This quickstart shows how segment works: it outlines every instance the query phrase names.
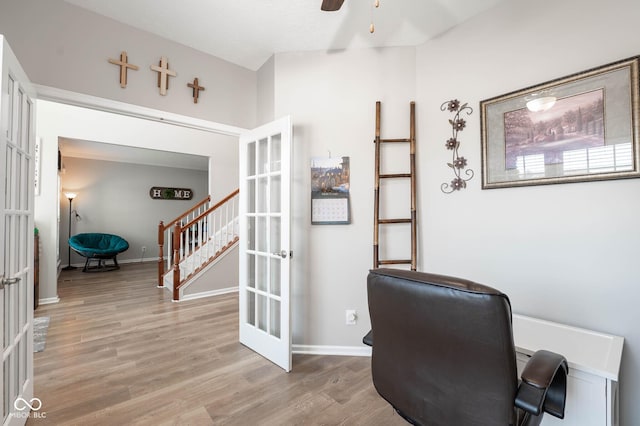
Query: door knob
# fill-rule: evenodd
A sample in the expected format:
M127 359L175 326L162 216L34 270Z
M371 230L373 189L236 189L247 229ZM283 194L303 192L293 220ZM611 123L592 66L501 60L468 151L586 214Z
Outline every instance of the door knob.
M0 280L0 289L4 289L5 285L10 285L18 283L21 279L16 277L14 278L7 278L1 277Z
M273 255L282 257L283 259L287 257L287 253L288 254L286 250L281 250L280 252L276 252L272 253Z

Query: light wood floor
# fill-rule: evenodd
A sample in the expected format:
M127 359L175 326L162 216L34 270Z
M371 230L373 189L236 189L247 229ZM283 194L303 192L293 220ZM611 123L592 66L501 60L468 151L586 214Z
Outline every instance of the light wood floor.
M369 357L355 357L294 355L292 372L288 374L238 343L238 302L235 294L172 304L168 292L155 287L156 263L126 264L118 271L99 273L63 271L59 284L60 303L40 306L34 316L51 316L45 351L34 354L35 396L41 399L46 419L30 419L27 424L84 425L299 425L406 425L403 421L375 391L370 378Z

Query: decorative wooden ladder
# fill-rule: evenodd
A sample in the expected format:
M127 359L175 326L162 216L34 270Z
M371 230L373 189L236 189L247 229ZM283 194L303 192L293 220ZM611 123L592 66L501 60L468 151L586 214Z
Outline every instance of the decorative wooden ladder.
M239 190L237 189L211 207L209 196L184 213L166 224L161 221L158 226L158 243L159 247L158 270L158 286L171 288L173 293L173 301L180 300L180 289L184 287L192 277L221 256L238 242L238 211Z
M381 102L377 100L376 105L375 154L375 176L374 199L374 232L373 255L373 267L377 268L382 265L405 264L410 265L412 271L416 270L417 247L416 236L417 232L416 219L416 188L415 135L415 102L410 102L410 123L409 138L395 139L381 139ZM397 219L388 218L380 219L380 181L383 179L409 179L411 188L410 189L410 218L395 218ZM379 254L379 246L380 226L391 224L410 224L411 228L411 259L389 259L381 260ZM381 174L381 145L384 143L408 143L410 152L410 173Z

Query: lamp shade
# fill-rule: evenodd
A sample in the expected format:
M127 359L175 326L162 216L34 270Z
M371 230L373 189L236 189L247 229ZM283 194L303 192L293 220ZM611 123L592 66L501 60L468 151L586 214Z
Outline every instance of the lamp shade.
M72 200L77 196L77 194L72 192L65 192L65 195L67 199Z

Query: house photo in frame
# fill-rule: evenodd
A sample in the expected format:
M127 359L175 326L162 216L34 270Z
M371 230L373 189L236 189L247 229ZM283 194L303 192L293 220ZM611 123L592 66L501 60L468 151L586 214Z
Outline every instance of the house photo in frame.
M638 56L482 101L480 105L482 156L482 189L640 177L639 154L639 56Z

